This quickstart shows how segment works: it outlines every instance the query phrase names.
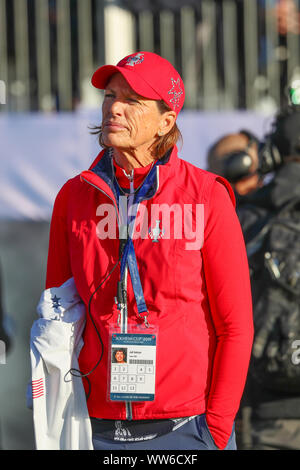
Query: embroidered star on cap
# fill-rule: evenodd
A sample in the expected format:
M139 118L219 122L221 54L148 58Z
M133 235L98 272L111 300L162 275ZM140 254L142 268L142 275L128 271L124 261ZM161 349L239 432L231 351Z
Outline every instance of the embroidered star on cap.
M171 79L172 83L172 87L168 92L168 94L173 94L173 98L171 100L170 98L170 103L173 103L175 109L176 106L179 107L180 96L184 93L180 87L180 80L179 78L176 80L172 78Z

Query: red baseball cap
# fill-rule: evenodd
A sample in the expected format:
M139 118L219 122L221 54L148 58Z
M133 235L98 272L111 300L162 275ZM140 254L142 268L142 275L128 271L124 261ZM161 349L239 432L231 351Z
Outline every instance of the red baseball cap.
M157 100L163 100L177 115L183 106L185 94L183 81L178 73L169 61L154 53L145 51L141 51L127 56L120 61L116 66L110 65L105 65L96 70L92 77L92 83L94 87L101 89L105 89L108 82L113 74L120 72L131 87L136 93L146 98Z

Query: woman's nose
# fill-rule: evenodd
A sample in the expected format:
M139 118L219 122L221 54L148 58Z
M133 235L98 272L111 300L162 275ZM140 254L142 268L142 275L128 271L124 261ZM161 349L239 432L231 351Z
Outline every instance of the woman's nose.
M110 110L113 115L121 115L123 111L124 104L120 99L116 98L111 102Z

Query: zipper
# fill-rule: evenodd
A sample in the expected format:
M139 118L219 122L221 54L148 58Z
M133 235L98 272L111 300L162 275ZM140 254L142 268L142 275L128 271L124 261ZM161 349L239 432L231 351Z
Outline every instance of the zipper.
M121 327L122 329L122 333L127 333L128 331L128 316L127 295L127 286L128 272L128 268L126 264L124 275L124 282L123 286L124 294L124 307L123 311ZM126 415L125 419L128 420L132 420L132 403L130 402L125 402Z
M126 264L124 276L124 294L125 298L124 307L124 333L128 333L128 316L127 295L127 288L128 272L128 268L127 264ZM128 420L132 420L132 403L127 401L126 403L125 401L126 413L126 419ZM133 202L134 195L128 197L127 212L127 227L128 225L128 212ZM133 192L134 187L133 176L132 174L130 178L130 192ZM127 234L130 236L133 234Z
M128 318L127 295L127 288L128 268L126 264L124 275L124 282L122 288L123 292L124 300L121 313L121 333L128 333ZM82 180L96 189L106 196L112 201L117 214L117 218L119 229L121 224L119 212L114 200L104 191L97 186L87 180L82 176ZM131 402L125 402L125 411L127 420L132 420L132 406Z
M122 288L123 291L124 301L123 307L121 313L121 333L128 333L128 317L127 294L127 290L128 268L126 264L124 275L124 280ZM113 203L117 216L118 225L120 231L121 221L119 211L117 206L115 203L114 199L109 196L106 192L102 190L96 185L90 182L83 177L81 177L83 181L90 185L99 191L110 199ZM132 402L125 402L125 420L132 420ZM155 193L159 190L159 169L158 165L156 169L157 183L157 188ZM133 186L133 179L129 177L131 184L130 186ZM136 212L137 214L140 203L139 201L138 207ZM151 199L156 195L154 194ZM134 226L133 231L134 233Z
M88 180L81 176L81 179L99 191L106 196L112 201L116 212L118 224L119 230L120 228L120 217L119 213L118 208L113 198L110 197L106 192L101 189L96 185L88 181Z
M128 319L127 297L127 283L128 269L127 264L125 268L124 279L124 292L126 296L124 304L124 315L122 327L124 329L124 333L127 333L128 329L127 319ZM132 420L132 403L130 402L125 402L126 410L126 419L130 421ZM157 172L157 191L159 187L159 167L156 168ZM136 213L137 215L138 209L139 207L141 202L139 202ZM133 228L133 234L134 232L134 226ZM132 185L133 183L131 179Z

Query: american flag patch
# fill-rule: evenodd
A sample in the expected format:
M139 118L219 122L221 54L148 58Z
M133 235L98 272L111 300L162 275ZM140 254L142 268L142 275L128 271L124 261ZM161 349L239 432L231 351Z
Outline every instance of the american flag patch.
M38 398L44 395L44 382L42 377L41 379L35 380L32 381L32 395L33 399Z

